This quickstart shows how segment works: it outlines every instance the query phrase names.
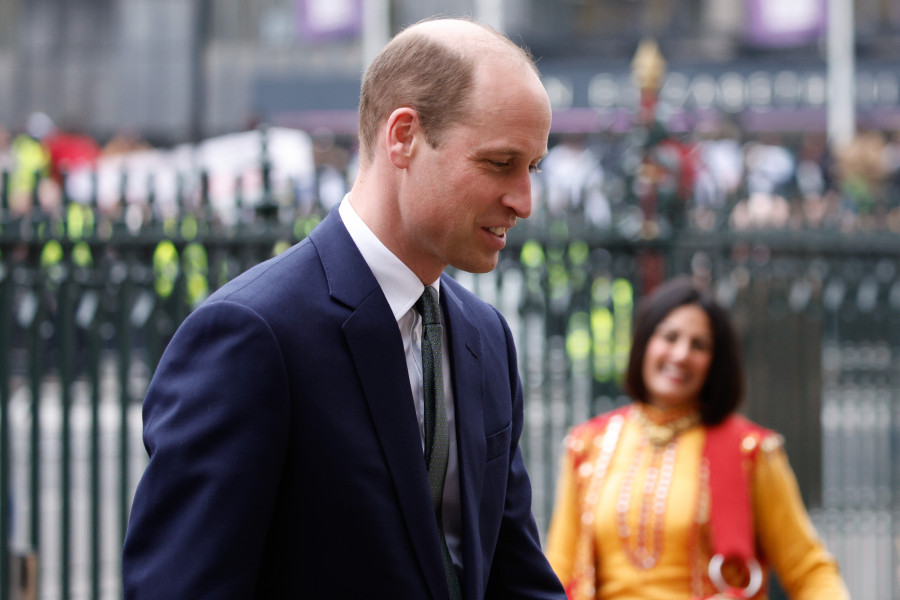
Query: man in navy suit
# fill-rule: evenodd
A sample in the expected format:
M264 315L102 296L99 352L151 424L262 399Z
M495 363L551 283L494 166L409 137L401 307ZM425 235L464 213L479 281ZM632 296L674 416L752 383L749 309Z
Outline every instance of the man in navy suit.
M360 170L351 192L305 240L229 282L186 319L169 345L152 380L144 405L144 440L151 459L135 496L124 548L123 563L125 598L196 599L218 598L565 599L563 590L543 556L531 508L530 484L518 445L523 426L523 397L512 334L500 313L442 273L447 265L476 273L494 269L510 228L531 213L530 174L547 151L551 106L530 56L503 36L469 20L439 19L419 23L398 34L375 59L363 78L360 106ZM442 415L446 422L445 465L435 493L430 464L425 459L427 381L441 381ZM425 291L437 298L444 333L436 359L423 357L423 319L414 306Z

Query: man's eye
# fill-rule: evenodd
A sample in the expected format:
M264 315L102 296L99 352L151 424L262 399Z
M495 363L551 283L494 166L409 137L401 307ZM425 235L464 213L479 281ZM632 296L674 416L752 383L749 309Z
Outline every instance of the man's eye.
M509 162L499 161L491 161L491 163L494 167L502 169L508 167L510 163Z
M529 168L529 172L532 173L540 173L542 172L539 166L540 165L534 164L536 165L530 165Z

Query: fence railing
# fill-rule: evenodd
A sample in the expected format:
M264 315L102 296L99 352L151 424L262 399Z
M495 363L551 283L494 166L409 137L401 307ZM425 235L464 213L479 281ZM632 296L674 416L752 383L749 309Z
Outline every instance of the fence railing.
M526 397L526 427L522 443L534 487L534 512L543 531L551 512L561 440L570 425L625 401L618 385L629 348L633 309L646 290L665 277L686 272L707 283L732 313L746 346L749 396L745 411L754 419L785 434L788 453L819 531L840 561L854 597L900 599L896 577L900 528L900 465L891 460L893 443L900 433L900 241L889 235L842 236L833 232L757 233L674 231L651 239L583 227L578 219L527 222L516 228L495 272L483 275L453 275L504 312L516 336ZM140 438L142 397L158 359L177 325L207 294L243 270L303 238L320 219L323 212L264 202L247 219L225 226L198 207L130 227L126 215L104 215L91 205L65 203L55 215L35 213L0 219L0 541L0 600L23 597L24 590L42 599L120 597L120 552L133 490L147 460Z

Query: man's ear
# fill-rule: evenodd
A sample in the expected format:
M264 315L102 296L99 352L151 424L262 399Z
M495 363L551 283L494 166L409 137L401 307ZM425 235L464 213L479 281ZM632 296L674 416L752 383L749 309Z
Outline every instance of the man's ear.
M420 124L417 112L409 107L402 107L395 110L388 118L386 129L388 157L395 167L402 169L407 168L413 152L415 135L420 128Z

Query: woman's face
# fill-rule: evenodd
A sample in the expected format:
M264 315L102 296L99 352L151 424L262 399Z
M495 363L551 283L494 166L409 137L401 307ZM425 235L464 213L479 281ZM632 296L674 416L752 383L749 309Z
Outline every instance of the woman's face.
M713 334L709 319L705 311L698 305L683 305L672 310L657 326L647 344L642 370L642 374L648 395L647 402L661 409L680 408L699 404L699 395L704 385L713 356Z

